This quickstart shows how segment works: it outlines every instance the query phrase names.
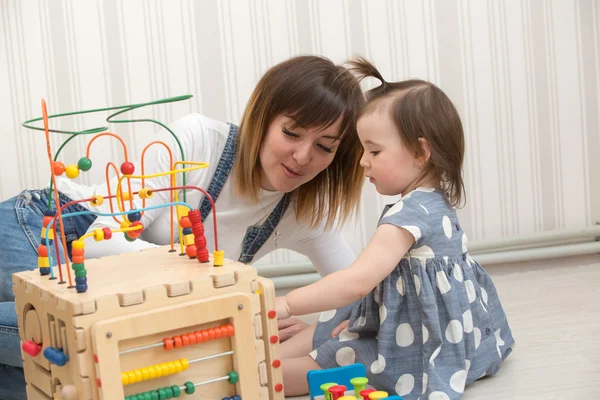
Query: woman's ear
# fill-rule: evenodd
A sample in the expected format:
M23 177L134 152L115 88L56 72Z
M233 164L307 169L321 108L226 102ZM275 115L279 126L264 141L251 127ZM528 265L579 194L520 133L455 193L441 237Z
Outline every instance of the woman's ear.
M419 169L423 167L429 160L431 155L430 150L429 144L426 139L422 137L418 139L420 147L420 151L416 158L416 162Z

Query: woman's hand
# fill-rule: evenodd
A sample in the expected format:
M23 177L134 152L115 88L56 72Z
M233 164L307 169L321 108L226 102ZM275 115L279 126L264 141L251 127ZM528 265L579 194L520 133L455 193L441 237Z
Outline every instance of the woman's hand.
M337 336L344 330L348 328L350 320L346 320L341 323L335 328L333 330L331 334L331 338L333 338Z
M279 337L280 342L284 342L310 326L310 325L296 318L290 318L278 321Z

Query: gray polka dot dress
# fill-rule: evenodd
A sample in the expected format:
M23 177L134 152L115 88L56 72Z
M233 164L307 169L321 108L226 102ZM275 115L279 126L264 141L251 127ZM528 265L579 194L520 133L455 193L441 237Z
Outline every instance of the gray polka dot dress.
M468 253L466 236L459 224L456 213L442 192L434 189L420 188L408 194L395 204L385 209L378 225L390 224L404 228L414 235L416 242L394 270L370 294L347 307L321 313L313 339L313 351L309 354L323 368L333 368L359 362L366 366L370 385L378 389L401 395L406 400L415 399L428 400L459 399L466 385L484 376L496 373L514 345L514 340L494 285L488 274ZM346 319L350 320L349 328L332 340L330 336L333 329Z

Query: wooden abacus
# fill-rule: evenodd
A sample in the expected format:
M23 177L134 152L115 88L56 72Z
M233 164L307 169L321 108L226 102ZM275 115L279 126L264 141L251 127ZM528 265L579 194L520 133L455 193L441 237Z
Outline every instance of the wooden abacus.
M48 399L157 399L183 397L209 399L283 399L282 377L278 355L277 322L274 311L274 288L271 281L258 276L255 268L225 259L223 266L213 267L212 255L207 263L199 263L172 251L167 246L158 248L85 261L90 284L86 292L79 293L41 275L38 270L21 272L13 275L13 281L29 400Z

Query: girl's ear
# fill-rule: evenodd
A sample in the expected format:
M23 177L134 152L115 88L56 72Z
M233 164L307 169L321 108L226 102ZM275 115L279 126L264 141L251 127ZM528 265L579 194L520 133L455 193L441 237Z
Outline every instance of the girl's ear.
M415 159L418 167L420 169L429 161L431 153L430 154L430 149L429 144L426 139L422 137L418 139L420 146L420 151L419 153Z

